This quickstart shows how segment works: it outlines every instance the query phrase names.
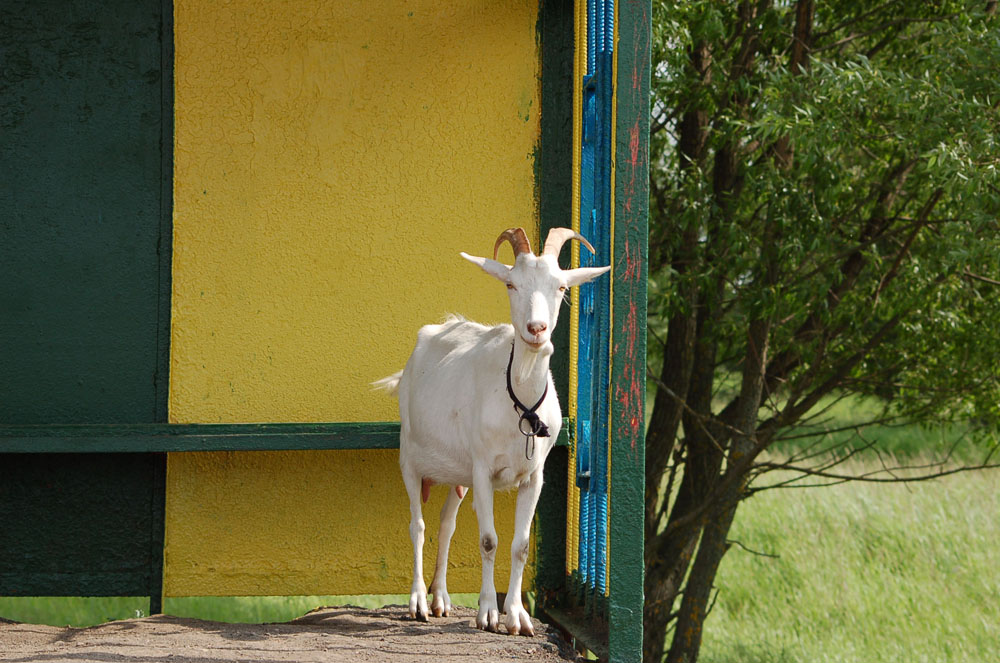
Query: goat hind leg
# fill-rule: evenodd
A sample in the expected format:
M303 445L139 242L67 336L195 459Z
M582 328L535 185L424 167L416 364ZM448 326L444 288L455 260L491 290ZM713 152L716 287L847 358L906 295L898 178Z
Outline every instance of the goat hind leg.
M446 574L450 543L455 530L457 513L464 496L464 488L456 486L454 490L449 491L440 515L439 542L434 577L429 590L433 595L433 600L431 604L431 612L435 617L447 616L452 608L447 589Z
M410 502L411 517L409 530L414 552L413 578L409 606L409 613L411 618L417 618L423 621L428 621L427 591L423 576L423 561L422 556L425 525L422 517L421 494L421 477L404 468L403 473L404 482Z

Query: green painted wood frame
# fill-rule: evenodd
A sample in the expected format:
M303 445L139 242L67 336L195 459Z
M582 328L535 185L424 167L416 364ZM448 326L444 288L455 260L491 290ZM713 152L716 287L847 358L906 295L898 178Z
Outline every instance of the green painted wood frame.
M339 423L196 424L161 424L38 426L0 426L0 453L28 454L75 453L110 453L129 454L179 452L233 451L396 449L399 445L400 424L396 422L373 422ZM568 438L565 424L556 445L567 446Z
M551 228L572 226L572 164L573 130L572 122L574 41L574 0L540 0L537 29L540 48L541 72L541 97L540 134L535 163L535 184L538 201L540 240L542 243ZM567 452L557 449L546 460L543 488L536 513L536 567L535 586L540 605L554 604L560 600L565 587L565 533ZM557 349L550 364L560 403L568 404L570 327L568 310L561 313L562 322L553 332L553 343ZM559 261L563 268L570 268L570 255L567 249ZM566 422L560 436L572 435L573 426Z
M644 409L646 374L649 98L651 18L650 0L625 0L617 3L616 139L613 320L610 494L610 532L614 533L609 545L609 657L611 661L640 661L642 657L643 600L644 444Z
M651 12L651 0L622 0L616 3L617 50L615 173L615 221L613 255L614 273L612 340L611 405L610 521L608 623L590 618L573 609L571 599L564 593L556 593L542 604L550 618L603 660L629 662L642 661L644 465L644 414L646 358L649 99ZM565 35L573 34L572 3L556 3L561 9L548 19ZM569 202L557 206L560 223L555 223L542 212L542 230L562 223L561 218L568 218ZM572 71L549 78L572 90ZM559 67L572 68L572 64L551 55ZM543 128L545 120L545 84L543 76ZM561 506L565 510L565 483L563 479ZM559 471L566 473L566 459L562 456ZM560 158L570 160L568 153L554 152ZM565 134L553 132L547 135L565 139ZM570 191L569 181L559 183ZM566 149L571 150L571 135Z

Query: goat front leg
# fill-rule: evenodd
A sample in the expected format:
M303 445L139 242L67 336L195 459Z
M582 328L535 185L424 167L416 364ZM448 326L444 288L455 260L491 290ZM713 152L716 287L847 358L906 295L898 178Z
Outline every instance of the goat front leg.
M482 579L477 620L477 628L496 631L499 623L499 616L494 579L494 563L498 541L494 523L492 482L487 471L482 468L475 468L473 480L473 503L479 527L479 541L482 565Z
M535 635L532 621L522 604L521 595L523 572L527 560L531 525L542 486L542 473L540 468L518 487L515 515L514 534L511 549L511 572L504 610L506 617L505 622L508 633L515 635L520 634L530 636Z
M466 489L461 486L455 486L454 490L450 490L441 511L440 518L438 553L436 561L434 577L429 590L433 595L433 600L431 604L431 612L435 617L447 616L452 608L447 590L446 574L450 544L456 525L456 516Z
M403 474L404 482L410 502L411 516L409 530L414 550L414 557L413 578L409 606L409 614L411 618L418 618L423 621L428 621L427 592L423 576L423 562L422 555L425 526L422 516L421 497L421 477L414 475L412 471L404 469Z

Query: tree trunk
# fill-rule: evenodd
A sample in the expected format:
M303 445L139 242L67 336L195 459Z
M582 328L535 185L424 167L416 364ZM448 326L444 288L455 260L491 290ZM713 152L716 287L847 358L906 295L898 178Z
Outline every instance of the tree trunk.
M667 388L658 390L654 403L646 446L646 541L654 536L661 519L658 504L660 480L668 464L675 445L691 376L697 320L696 316L697 288L692 284L680 288L683 303L669 321L660 376L661 384ZM705 145L709 115L703 109L693 108L683 114L678 126L678 168L688 176L698 177L705 160ZM686 227L681 230L681 244L670 258L671 267L682 281L685 274L697 260L699 236L703 229L698 227ZM711 53L704 41L693 45L687 54L693 70L699 73L701 85L707 84L710 76ZM660 209L661 218L669 218L671 210ZM664 237L655 243L661 246L668 244ZM664 233L675 225L663 223Z
M662 365L659 377L660 387L656 393L646 443L646 465L645 502L646 506L645 541L651 541L657 533L662 515L660 500L661 479L666 469L675 446L689 388L695 351L695 339L697 324L694 299L696 292L693 286L685 289L682 295L686 302L685 308L672 316L668 324L668 333L663 349ZM690 233L691 237L684 236L680 255L693 255L696 248L697 234Z
M727 537L746 484L746 476L738 478L723 497L721 511L716 511L718 517L709 519L704 529L696 558L686 585L673 640L666 663L694 663L698 656L713 583L721 561L728 548ZM728 472L739 471L737 461L754 450L759 403L763 394L764 378L771 324L766 320L753 320L749 326L747 347L735 426L740 431L733 441Z
M661 385L654 402L646 444L646 478L645 563L644 656L647 660L661 660L664 653L665 636L674 602L692 553L696 536L678 537L659 551L654 543L669 501L669 494L660 499L661 480L675 448L685 406L689 402L693 368L696 361L714 360L715 349L696 346L699 325L705 325L704 317L699 321L699 293L694 283L682 287L683 304L669 321L660 374ZM705 162L705 145L709 116L703 109L693 108L683 114L678 127L679 169L697 178ZM702 227L683 228L680 246L671 258L671 266L681 278L698 259L698 245ZM706 84L710 75L711 52L703 41L693 45L688 54L692 68L699 74L702 84ZM668 218L669 210L661 210L662 218ZM682 486L682 490L691 491L691 486Z
M646 551L646 606L644 610L644 651L646 660L657 661L662 660L666 627L670 623L672 607L679 593L704 523L703 519L689 519L690 515L701 507L719 479L724 447L729 443L726 430L711 412L718 347L716 328L721 311L720 303L725 285L724 279L720 278L699 294L692 367L685 408L681 414L684 430L684 470L678 493L671 508L668 523L686 522L667 537L651 536ZM737 197L741 186L734 148L724 145L716 151L713 163L713 189L719 212L708 228L703 265L710 265L725 253L724 240L713 231L729 213L730 201Z
M672 619L671 610L679 593L705 522L703 517L693 518L719 481L725 449L729 444L730 432L712 412L712 399L718 349L716 330L725 283L721 277L699 293L692 364L685 406L674 411L683 423L685 456L682 480L667 523L683 523L664 537L655 535L660 519L659 513L647 515L647 531L644 633L644 658L648 661L662 661L666 628ZM712 165L713 202L718 210L708 222L702 268L726 254L725 240L712 231L729 223L733 200L738 198L742 185L736 144L717 146ZM739 6L741 46L728 75L735 81L753 66L758 46L758 15L770 4L768 0L759 0L756 4L745 0ZM705 136L709 121L707 115L684 114L680 126L679 147L696 154L696 159L685 152L681 157L682 167L698 166L703 171L706 155ZM711 50L694 48L690 55L693 67L706 79ZM739 92L725 102L740 113L748 100ZM658 488L660 475L654 472L646 480ZM676 418L666 418L676 434ZM665 468L669 456L656 458Z
M709 422L717 343L705 339L712 338L706 327L714 324L713 315L703 301L699 307L691 382L687 396L688 411L683 412L685 432L686 457L682 481L670 512L669 522L675 522L700 506L706 494L717 480L723 454L715 447L721 431L713 430ZM654 535L647 540L645 589L646 603L644 622L644 650L646 660L659 661L663 658L666 630L674 603L688 568L700 531L698 523L692 523L663 539Z

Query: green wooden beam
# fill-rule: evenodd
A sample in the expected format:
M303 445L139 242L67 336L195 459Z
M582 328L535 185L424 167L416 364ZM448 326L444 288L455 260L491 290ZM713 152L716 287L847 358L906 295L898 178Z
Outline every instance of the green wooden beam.
M364 422L360 423L317 423L231 424L153 424L30 426L0 426L0 453L147 453L176 452L353 449L398 449L400 426L395 422ZM568 424L564 423L557 445L568 445Z
M169 375L171 332L173 226L174 112L174 41L173 0L160 0L160 177L157 293L156 358L154 377L155 407L152 421L162 423L168 422ZM151 528L149 578L150 614L162 614L165 526L167 457L164 452L151 453L153 473L151 489Z
M87 452L116 453L265 450L343 449L398 448L399 423L335 423L330 424L169 424L91 425L65 426L0 426L0 453L82 453Z
M77 424L166 423L170 339L173 166L173 4L171 0L61 0L43 3L9 0L0 29L0 42L18 54L5 78L4 150L0 153L0 168L5 174L5 195L0 198L5 240L0 245L4 318L0 331L0 423L34 425L37 430L13 430L0 444L0 594L148 595L157 611L162 582L165 454L1 454L8 450L83 452L100 445L72 435L51 444L46 437Z
M644 408L646 373L646 337L649 102L651 11L649 0L633 0L617 3L617 82L615 92L616 106L614 264L613 316L610 510L608 630L609 660L630 662L642 660L644 476Z
M162 300L163 271L171 262L162 245L164 216L171 192L166 183L164 143L173 142L161 121L173 115L164 105L164 60L163 43L169 39L160 18L171 10L160 0L61 0L50 2L7 0L0 25L0 43L17 57L4 57L3 132L0 166L4 182L0 202L3 236L0 246L2 321L0 325L0 423L43 424L150 422L165 411L165 368L161 349L166 347L169 303Z
M554 448L545 462L542 493L536 509L535 524L536 565L534 582L539 604L545 606L556 603L561 599L565 589L566 527L568 446Z

